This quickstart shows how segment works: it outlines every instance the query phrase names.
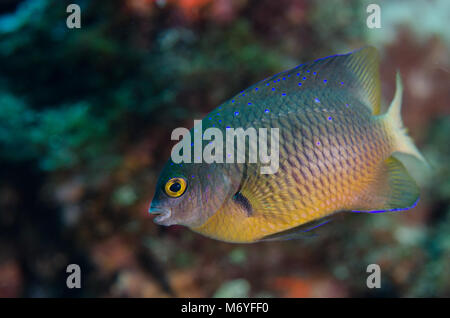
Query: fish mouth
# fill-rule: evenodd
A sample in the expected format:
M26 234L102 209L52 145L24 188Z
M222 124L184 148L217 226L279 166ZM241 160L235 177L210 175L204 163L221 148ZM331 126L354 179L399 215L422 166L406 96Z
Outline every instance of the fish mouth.
M168 221L171 216L171 210L167 209L154 208L150 208L148 212L152 215L156 215L156 216L153 221L158 224L163 225L170 225Z

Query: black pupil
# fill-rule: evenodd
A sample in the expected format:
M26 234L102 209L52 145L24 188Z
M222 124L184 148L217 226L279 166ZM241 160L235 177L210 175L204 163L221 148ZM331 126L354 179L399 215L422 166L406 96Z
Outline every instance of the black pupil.
M176 193L177 192L181 189L181 184L177 182L176 182L172 184L169 189L171 189L169 190Z

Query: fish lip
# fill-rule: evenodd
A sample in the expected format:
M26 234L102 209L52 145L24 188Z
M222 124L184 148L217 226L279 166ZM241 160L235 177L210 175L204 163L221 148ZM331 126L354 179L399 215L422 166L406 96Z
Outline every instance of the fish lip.
M158 224L163 225L168 225L166 221L171 217L171 211L170 209L150 208L149 211L149 213L156 216L153 221Z

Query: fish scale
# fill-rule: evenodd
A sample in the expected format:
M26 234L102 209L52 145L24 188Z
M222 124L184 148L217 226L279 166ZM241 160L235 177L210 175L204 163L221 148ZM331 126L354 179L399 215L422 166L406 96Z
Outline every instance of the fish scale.
M328 122L328 119L316 114L317 112L312 111L309 113L306 109L307 114L302 123L302 116L293 116L286 122L279 120L276 125L283 127L290 125L295 121L304 127L308 127L312 133L309 139L304 137L303 148L303 152L297 152L297 154L309 154L309 159L303 159L311 165L300 165L304 169L308 169L311 181L307 188L316 190L310 195L323 198L337 197L332 185L334 180L338 180L337 176L330 172L334 171L333 160L331 153L332 146L338 146L347 151L345 152L348 157L353 154L355 159L360 161L363 165L367 163L361 155L362 151L354 144L365 140L352 139L350 143L343 143L343 138L339 144L336 139L331 138L332 134L337 132L337 129ZM317 200L313 200L308 204L301 200L285 200L296 196L300 193L293 193L291 188L287 193L288 197L273 195L268 197L265 201L271 201L280 202L287 201L287 203L279 204L276 209L287 211L297 210L296 212L304 222L325 215L327 212L320 211L314 212L312 206L317 204ZM274 182L259 183L258 187L267 187L271 192L276 193L283 189L287 179L293 179L293 172L285 169L284 161L288 161L284 154L293 153L292 136L288 130L284 138L280 138L280 170L286 173L286 176L282 179L271 178ZM342 181L336 181L339 188L343 188L345 180L351 185L351 179L365 178L364 170L357 165L355 160L352 165L348 166L350 171L355 171L355 175L350 175ZM298 218L286 218L284 214L280 214L278 218L274 212L271 222L276 223L275 228L280 228L283 224L282 231L286 228L292 227L292 223L298 223ZM327 209L335 210L344 206L338 207L341 202L343 197L339 200L319 204L322 210ZM314 146L313 136L321 136L323 148L320 150ZM357 125L355 126L350 126L350 131L341 131L342 134L351 133L360 129ZM233 227L229 224L226 229L233 231ZM239 226L234 223L235 231L238 231ZM334 124L338 124L338 119L336 116ZM247 127L244 122L240 122L243 127ZM321 175L321 178L314 178L315 175ZM305 214L301 217L303 211L309 211ZM315 126L307 125L312 122ZM308 104L309 108L315 109ZM367 124L364 120L362 125ZM348 152L349 147L352 149ZM348 127L343 125L340 127ZM294 208L292 206L295 201Z

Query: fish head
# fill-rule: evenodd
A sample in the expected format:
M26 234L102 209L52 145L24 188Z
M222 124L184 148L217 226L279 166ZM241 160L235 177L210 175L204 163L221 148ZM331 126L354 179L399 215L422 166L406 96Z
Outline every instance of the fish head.
M157 183L155 193L150 206L149 213L156 216L153 221L160 225L168 226L177 224L192 227L198 227L204 224L233 194L234 187L228 174L215 164L191 163L175 164L169 160L162 172Z

